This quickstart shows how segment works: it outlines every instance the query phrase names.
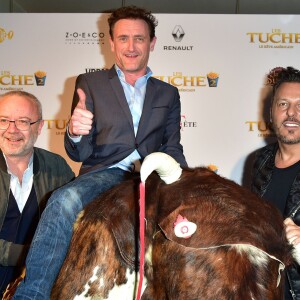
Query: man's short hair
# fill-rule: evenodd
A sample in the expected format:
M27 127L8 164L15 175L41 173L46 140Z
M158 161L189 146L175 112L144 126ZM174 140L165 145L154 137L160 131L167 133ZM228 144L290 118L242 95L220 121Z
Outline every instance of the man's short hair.
M1 95L0 96L0 100L5 97L8 96L12 96L16 95L17 96L24 97L32 102L37 108L38 114L38 118L41 119L42 119L42 107L41 103L37 98L37 97L30 93L25 91L10 91L5 93Z
M122 19L144 20L147 24L149 29L150 38L151 42L155 36L155 27L156 27L158 23L156 19L152 14L151 12L141 8L139 8L135 6L125 6L127 7L122 7L117 9L113 11L108 19L109 29L109 33L111 37L112 41L113 39L113 32L114 26L116 22Z
M275 68L278 69L276 73L276 77L274 81L273 88L273 95L274 95L281 84L287 82L293 82L300 83L300 71L297 69L290 66L289 67L283 68Z

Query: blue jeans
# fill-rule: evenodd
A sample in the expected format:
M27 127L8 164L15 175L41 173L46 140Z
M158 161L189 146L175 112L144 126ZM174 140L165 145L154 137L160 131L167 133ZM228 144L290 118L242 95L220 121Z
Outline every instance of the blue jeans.
M86 174L77 177L74 181L55 191L50 198L40 220L26 260L26 276L19 286L13 298L14 299L26 299L31 300L44 299L42 300L50 299L51 290L67 253L72 234L73 226L79 212L97 196L112 187L124 180L129 173L117 168L113 168Z

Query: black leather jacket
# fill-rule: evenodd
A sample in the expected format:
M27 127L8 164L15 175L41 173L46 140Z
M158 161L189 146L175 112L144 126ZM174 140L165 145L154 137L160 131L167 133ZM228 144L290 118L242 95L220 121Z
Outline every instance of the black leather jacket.
M274 166L275 166L275 155L278 149L278 143L274 143L266 146L258 150L256 154L256 159L254 164L252 176L253 176L251 190L257 194L262 197L265 193L270 182ZM289 217L292 218L295 223L300 227L300 172L296 177L289 192L283 217L285 218ZM294 267L290 267L287 271L287 275L291 293L294 300L295 299L300 300L300 267L296 262Z

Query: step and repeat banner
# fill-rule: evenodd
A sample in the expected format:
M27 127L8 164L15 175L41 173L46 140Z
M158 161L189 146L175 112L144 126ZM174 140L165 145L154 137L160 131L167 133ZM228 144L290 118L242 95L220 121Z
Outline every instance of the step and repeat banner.
M154 52L151 53L149 65L154 76L179 88L182 106L181 130L185 156L191 167L212 165L219 174L242 184L247 183L250 175L251 158L254 150L263 146L274 139L270 126L268 113L271 88L267 85L266 74L276 66L292 66L300 69L299 57L300 51L300 16L288 15L218 15L156 14L158 25L156 30L157 40ZM23 90L34 94L42 101L45 123L42 133L37 142L38 146L60 154L65 157L77 174L80 164L71 161L66 155L63 144L63 137L70 114L70 110L76 77L81 73L90 72L111 67L114 61L110 51L107 18L108 14L0 14L0 93L15 90Z

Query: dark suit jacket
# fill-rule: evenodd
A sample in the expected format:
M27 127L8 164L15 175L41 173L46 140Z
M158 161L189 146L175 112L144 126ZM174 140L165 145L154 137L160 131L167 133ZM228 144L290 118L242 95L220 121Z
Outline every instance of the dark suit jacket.
M65 136L65 148L70 158L78 162L83 162L80 172L80 174L106 168L122 160L136 149L139 153L142 159L150 153L159 151L169 154L183 166L187 166L183 153L183 149L180 143L180 122L181 116L180 99L178 91L176 88L164 82L151 77L148 79L143 109L136 138L135 136L131 113L121 84L114 66L110 70L106 70L82 74L77 77L72 107L72 113L78 101L78 96L75 90L79 87L84 90L86 97L86 106L94 115L94 119L92 129L89 135L83 136L80 142L75 144L69 138L67 134Z

